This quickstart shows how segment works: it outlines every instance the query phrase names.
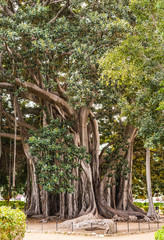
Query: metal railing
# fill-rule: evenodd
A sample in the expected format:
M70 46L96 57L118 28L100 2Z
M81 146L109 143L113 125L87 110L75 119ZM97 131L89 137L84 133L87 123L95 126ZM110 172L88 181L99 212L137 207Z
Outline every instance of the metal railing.
M100 228L94 226L94 220L91 224L90 222L90 226L85 227L85 229L76 229L73 222L71 223L71 227L68 229L60 228L60 223L57 219L55 222L51 222L45 223L44 222L40 223L33 223L27 220L26 224L27 224L26 230L29 232L52 232L63 233L67 232L71 233L72 232L82 234L80 233L95 234L104 234L105 230L105 229ZM161 228L164 224L164 223L160 222L156 221L158 222L115 222L111 232L108 232L109 236L111 234L131 233L144 232L151 231L155 231Z

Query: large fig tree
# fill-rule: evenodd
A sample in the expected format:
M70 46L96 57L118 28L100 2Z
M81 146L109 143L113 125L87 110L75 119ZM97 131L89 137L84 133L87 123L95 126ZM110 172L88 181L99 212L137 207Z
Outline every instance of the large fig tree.
M133 142L136 134L136 129L128 123L126 127L121 122L121 118L115 119L120 112L117 102L118 96L111 98L116 93L113 87L108 108L100 111L107 103L107 98L113 86L104 87L99 80L98 61L108 49L112 49L119 45L128 33L132 31L135 23L135 16L129 8L128 1L81 1L77 0L45 1L17 1L1 0L0 19L1 32L0 37L0 87L2 92L1 97L1 114L2 124L0 136L21 140L24 152L27 158L28 172L28 181L30 188L27 214L38 214L42 213L46 216L50 214L58 213L62 217L76 217L87 213L96 217L98 213L105 217L111 218L116 214L126 218L130 215L144 217L144 212L132 204L131 182L132 176ZM31 153L28 141L30 136L29 130L45 127L50 124L51 119L60 119L60 121L71 120L73 124L68 128L73 137L73 144L78 147L84 147L91 156L91 162L79 158L77 160L80 165L72 169L73 175L77 180L74 182L75 190L72 196L68 191L49 194L43 180L42 185L38 184L36 172L36 163L40 164L40 171L42 171L41 160L49 161L49 152L42 154L42 149L35 154ZM111 128L111 135L108 139L108 145L100 153L100 140L98 122L98 118L105 122L105 111L111 111L111 120L119 123L124 130L117 135ZM35 138L30 138L31 144L36 147ZM45 143L40 141L37 146L38 147Z

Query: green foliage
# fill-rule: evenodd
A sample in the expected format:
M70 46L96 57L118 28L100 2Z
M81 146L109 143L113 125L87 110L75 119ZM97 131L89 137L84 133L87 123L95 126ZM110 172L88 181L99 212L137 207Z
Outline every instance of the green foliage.
M23 81L30 81L35 82L35 79L31 79L28 75L29 70L38 71L37 64L37 60L40 60L39 68L40 72L43 76L43 81L46 89L53 88L53 90L57 90L56 78L63 84L67 84L67 90L65 94L69 97L69 103L75 108L79 108L88 105L92 98L96 98L98 94L100 86L98 80L98 61L103 55L108 48L119 44L120 40L124 37L125 33L129 32L131 28L129 22L133 22L133 16L130 14L127 1L122 2L106 0L102 2L98 3L87 1L82 2L77 0L71 2L70 8L74 14L70 14L69 8L65 10L63 14L59 17L53 23L49 24L50 20L54 18L63 6L63 2L60 1L55 4L48 4L43 6L42 1L33 1L33 3L27 1L20 3L16 13L11 17L3 16L0 21L1 28L0 41L0 51L4 48L3 41L11 50L15 60L13 62L6 53L3 57L3 65L5 74L0 75L3 81L7 80L14 83L15 76ZM22 91L22 87L18 90ZM47 74L48 78L45 77Z
M25 192L27 176L27 162L23 152L17 151L16 162L16 185L14 189L12 186L12 169L11 162L13 161L14 155L13 151L14 149L12 140L5 138L7 139L2 138L2 146L6 146L3 148L4 154L2 158L1 157L0 168L0 193L3 198L7 200L11 199L15 195L17 195L17 193L22 194ZM17 150L22 149L21 144L20 142L17 142ZM9 184L10 182L10 186L9 188Z
M164 204L162 203L154 203L154 206L159 206L159 207L161 210Z
M160 91L160 86L163 79L163 57L164 53L163 48L163 41L160 33L158 30L158 23L161 19L161 13L159 13L156 6L162 1L154 1L148 0L144 1L136 0L134 1L130 1L129 9L135 14L135 22L131 27L130 32L126 34L126 38L122 41L120 45L109 50L100 62L102 73L102 80L105 85L110 86L114 89L118 99L117 102L117 107L121 109L122 116L126 116L132 124L139 128L139 133L145 140L145 146L155 146L164 142L163 121L163 112L158 110L157 109L163 98L162 92Z
M148 206L148 202L133 202L135 205L139 207ZM154 206L159 206L161 210L163 207L163 203L159 203L161 202L157 203L154 203Z
M110 136L112 139L113 137L113 143L106 151L104 155L104 159L105 161L101 166L102 170L102 174L107 173L105 172L109 169L111 169L111 173L108 174L108 177L112 177L112 171L114 170L116 174L116 178L118 179L120 178L120 174L126 178L126 177L129 172L128 162L124 155L120 153L120 149L122 149L125 153L128 147L128 143L122 131L122 135L121 136L121 131L117 130L117 134L116 134L112 136L108 135L108 136L111 142ZM120 136L119 134L120 132Z
M37 173L39 182L44 188L46 190L50 192L63 192L67 191L71 193L74 191L74 186L72 180L77 180L77 177L73 174L73 170L80 166L80 161L86 161L88 164L90 161L90 156L86 153L86 149L83 147L77 147L74 143L72 134L70 132L70 125L68 121L62 121L58 120L52 120L50 124L47 126L34 133L32 137L29 138L30 149L32 155L38 157L36 168Z
M161 206L160 209L164 215L164 207Z
M147 211L148 213L149 206L144 206L142 207L146 213Z
M25 202L21 201L8 201L10 202L6 201L0 201L0 207L3 206L8 206L8 203L10 207L13 207L15 204L16 208L22 209L20 210L23 210L25 206Z
M135 197L144 199L147 195L146 170L146 165L145 160L146 156L145 150L143 147L144 143L141 137L137 137L135 140L134 149L133 171L133 177L132 175L133 181L133 193ZM163 150L161 146L158 147L151 150L151 160L150 164L151 170L152 192L152 194L159 193L163 194L164 192L164 187L163 170L164 172L163 163Z
M162 226L162 229L160 229L156 232L155 233L155 240L164 240L164 226Z
M0 207L0 239L3 240L22 239L23 239L26 229L26 217L24 213L18 209L12 209L9 207L2 206L4 207Z
M144 203L140 202L133 202L134 204L135 205L141 208L142 208Z
M134 204L135 205L139 207L144 209L144 211L148 212L149 204L148 202L144 203L146 202L133 202ZM154 203L154 207L158 206L162 213L164 214L164 210L163 203Z

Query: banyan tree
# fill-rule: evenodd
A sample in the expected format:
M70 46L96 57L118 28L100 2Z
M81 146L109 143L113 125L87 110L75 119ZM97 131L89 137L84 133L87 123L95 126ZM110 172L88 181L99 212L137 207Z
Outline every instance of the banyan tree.
M41 214L45 216L59 214L60 217L71 218L86 214L93 216L101 215L107 218L111 218L115 215L126 218L131 215L143 218L145 214L142 210L132 204L132 176L133 144L137 131L132 125L119 125L125 130L117 137L117 141L123 144L117 144L117 155L114 150L109 158L107 154L114 145L114 138L109 138L105 147L100 150L99 122L106 119L101 114L114 116L120 113L115 106L117 99L109 99L108 113L103 112L103 101L107 104L107 98L112 87L108 85L105 90L99 79L98 61L108 49L118 45L130 28L134 21L133 16L128 10L127 1L89 1L70 0L52 1L15 1L1 1L0 16L1 35L0 40L0 78L1 100L0 105L1 109L0 124L1 129L0 138L11 138L22 143L22 147L27 160L28 172L28 204L27 215ZM84 147L90 157L90 161L76 157L78 165L72 169L74 178L70 180L75 189L72 194L68 191L50 192L44 186L44 179L41 186L36 173L36 167L40 159L31 152L29 142L35 132L43 127L47 129L52 120L59 120L59 122L72 122L67 129L66 136L69 131L71 143L78 148ZM112 116L110 121L115 121ZM60 142L59 138L55 143Z

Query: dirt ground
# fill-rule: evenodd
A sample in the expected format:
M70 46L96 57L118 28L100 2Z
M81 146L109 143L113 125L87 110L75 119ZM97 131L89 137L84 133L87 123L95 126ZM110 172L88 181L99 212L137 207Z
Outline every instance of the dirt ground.
M104 235L104 230L102 230L94 228L94 221L91 229L86 229L78 231L79 230L72 229L72 228L68 230L60 229L60 225L61 221L59 220L54 220L47 223L42 222L42 223L37 219L28 219L27 230L24 240L95 240L103 238L111 240L154 240L154 232L156 231L164 225L164 221L157 223L153 222L150 224L146 222L135 223L135 222L128 223L126 222L121 222L115 223L115 233L119 233L117 234L109 236Z
M74 229L72 225L71 228L72 229L61 229L60 226L61 221L57 220L58 221L54 220L47 223L42 223L38 221L40 220L34 219L29 219L28 222L27 228L28 232L34 232L34 233L38 232L42 233L46 232L48 233L55 232L61 234L59 233L68 232L74 232L78 233L89 234L89 235L93 232L97 234L104 234L104 230L98 229L97 230L94 226L94 219L92 225L90 228L81 230ZM163 222L157 223L153 222L149 224L150 223L144 222L137 223L133 222L128 223L126 222L119 222L115 223L115 228L114 232L117 233L121 234L146 232L152 231L150 232L156 231L164 225L164 220Z
M26 233L24 240L97 240L103 238L103 236L104 235L94 236L82 236L78 235L74 236L70 234L70 235L57 234L35 233ZM151 232L147 233L137 234L133 234L118 236L104 237L106 240L154 240L154 232Z

